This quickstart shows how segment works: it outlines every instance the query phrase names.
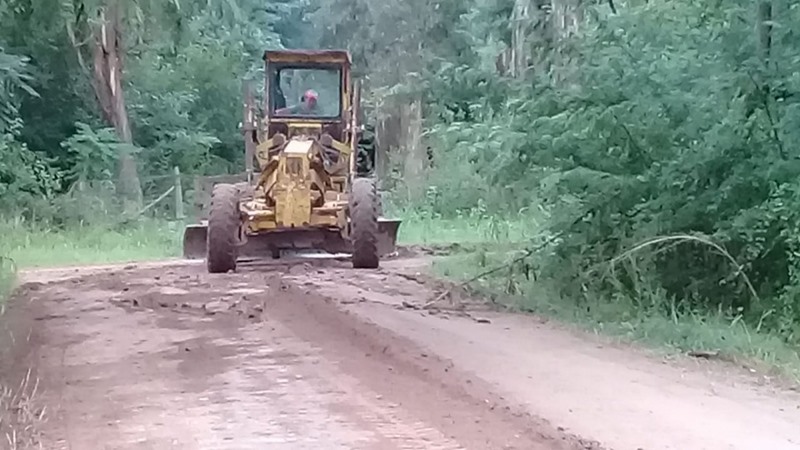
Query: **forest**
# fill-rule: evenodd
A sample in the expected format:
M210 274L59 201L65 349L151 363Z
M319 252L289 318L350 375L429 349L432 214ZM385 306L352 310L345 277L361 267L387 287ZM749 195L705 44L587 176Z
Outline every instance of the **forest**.
M170 185L176 166L189 196L192 176L242 171L244 153L240 129L242 80L263 77L261 54L268 48L346 48L352 53L355 73L364 81L368 119L375 125L379 149L378 168L387 209L404 219L406 241L456 243L456 237L470 241L436 267L447 276L470 280L476 289L528 311L565 318L618 334L680 348L721 348L778 364L793 363L800 337L800 5L786 0L413 0L380 2L357 0L0 0L0 254L18 265L50 262L78 244L90 247L88 259L121 255L152 256L179 242L180 229L169 204L136 215Z

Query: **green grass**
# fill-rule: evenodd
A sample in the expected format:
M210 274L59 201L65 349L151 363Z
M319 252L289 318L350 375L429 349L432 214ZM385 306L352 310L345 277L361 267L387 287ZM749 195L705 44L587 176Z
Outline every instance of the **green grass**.
M19 268L44 267L83 264L95 264L152 260L179 256L181 252L183 223L148 220L129 226L86 225L64 229L31 224L16 220L0 221L0 233L4 237L0 243L0 255L12 259ZM398 237L399 243L428 245L458 243L493 244L505 244L512 247L530 238L530 231L540 228L537 218L521 215L510 220L504 220L475 214L456 219L444 219L424 214L406 211L399 214L403 221Z
M529 280L521 273L510 275L507 269L497 273L474 282L470 285L480 293L516 310L533 313L577 326L588 332L606 335L624 342L642 343L661 354L674 354L689 351L712 351L755 368L788 376L795 382L800 382L800 356L797 349L777 336L754 330L734 315L723 312L710 313L706 312L680 313L662 292L640 292L640 297L635 302L620 295L612 298L589 295L590 300L563 299L557 294L552 283L545 279ZM462 252L439 258L435 261L432 270L434 274L455 281L466 281L494 267L502 266L509 258L509 253L500 246L469 252Z
M11 259L19 268L44 267L83 264L96 264L160 259L179 256L181 252L183 223L148 220L135 225L114 227L99 225L87 225L63 229L7 220L0 222L0 234L4 237L0 243L0 255ZM528 230L539 228L535 219L521 216L509 221L489 217L469 216L458 219L443 219L416 213L402 213L403 223L399 231L399 242L407 244L496 243L517 243L529 238Z
M4 301L13 290L16 279L16 267L12 260L8 258L0 258L0 302Z
M98 225L87 225L64 230L38 225L32 225L16 221L0 222L0 235L4 236L0 244L0 255L12 259L19 268L61 266L66 265L126 262L167 258L180 255L183 224L151 221L114 229Z
M161 259L180 256L183 224L158 221L145 221L132 226L116 227L89 225L63 229L25 223L20 221L0 221L0 233L3 237L0 247L0 255L11 259L19 268L44 267L83 264L97 264ZM521 216L509 221L489 217L469 216L458 219L442 219L414 213L404 213L402 226L399 231L399 242L407 244L494 243L505 243L513 246L530 238L528 230L539 228L535 219Z
M398 244L410 244L431 245L456 243L465 244L497 243L512 244L522 243L536 236L541 226L542 218L532 214L526 215L522 214L509 218L500 218L478 214L467 215L451 219L428 214L411 211L402 211L398 215L403 221L398 233Z

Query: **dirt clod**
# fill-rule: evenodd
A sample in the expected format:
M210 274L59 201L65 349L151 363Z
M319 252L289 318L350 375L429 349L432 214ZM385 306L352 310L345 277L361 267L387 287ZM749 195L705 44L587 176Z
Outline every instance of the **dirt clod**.
M222 301L212 301L203 305L203 308L207 313L212 314L222 313L227 311L230 309L230 305Z

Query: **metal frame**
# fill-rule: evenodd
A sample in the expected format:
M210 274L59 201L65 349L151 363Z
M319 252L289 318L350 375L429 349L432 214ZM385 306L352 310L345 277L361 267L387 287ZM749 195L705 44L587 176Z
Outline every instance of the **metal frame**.
M338 72L339 103L338 108L339 113L334 116L298 116L276 115L274 101L270 101L268 106L265 110L265 114L270 118L270 121L278 123L284 121L293 122L299 120L304 120L327 123L333 123L340 122L345 112L345 107L348 102L344 98L343 94L347 89L342 90L345 74L341 65L331 64L322 64L304 63L300 64L284 63L278 64L269 64L266 70L267 83L271 82L279 71L287 69L308 69L331 70Z

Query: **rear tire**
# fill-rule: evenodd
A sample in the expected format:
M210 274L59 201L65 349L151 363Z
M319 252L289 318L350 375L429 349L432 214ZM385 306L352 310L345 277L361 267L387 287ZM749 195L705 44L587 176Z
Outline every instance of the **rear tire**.
M353 181L352 190L349 197L350 235L353 250L352 257L352 263L354 268L374 269L379 267L379 257L377 247L377 240L379 231L378 224L378 194L374 182L368 178L355 178Z
M371 175L375 170L376 142L376 136L374 127L370 125L364 125L363 131L359 138L357 149L356 175L359 177L363 177Z
M241 224L239 205L239 189L233 184L218 184L213 187L211 198L211 204L208 225L206 258L208 273L225 273L236 269L238 254L237 248L238 236Z

